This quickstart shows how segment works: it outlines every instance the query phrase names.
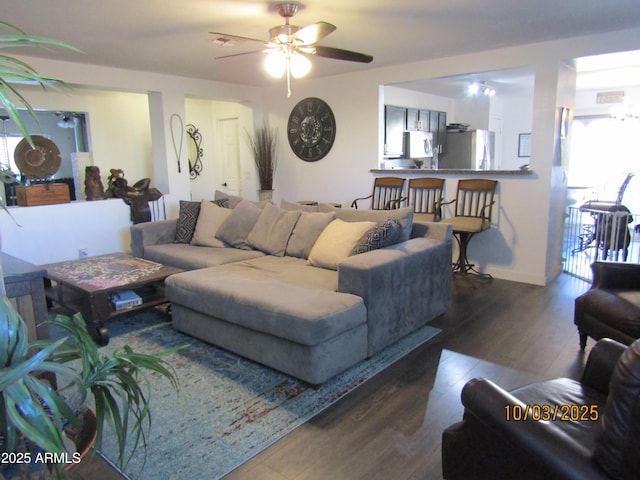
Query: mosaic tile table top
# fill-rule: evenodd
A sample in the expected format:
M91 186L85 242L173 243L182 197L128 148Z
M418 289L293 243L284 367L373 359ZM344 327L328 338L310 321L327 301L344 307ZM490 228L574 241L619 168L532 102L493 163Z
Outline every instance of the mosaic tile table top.
M51 264L43 266L47 271L47 277L53 280L76 286L86 291L96 291L116 288L142 282L151 282L156 278L161 279L179 270L123 253L114 253Z

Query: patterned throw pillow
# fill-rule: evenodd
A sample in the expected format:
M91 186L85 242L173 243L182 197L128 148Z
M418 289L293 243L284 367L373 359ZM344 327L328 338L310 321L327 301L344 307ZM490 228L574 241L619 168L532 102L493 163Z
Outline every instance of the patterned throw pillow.
M174 243L191 243L195 230L201 207L201 202L191 201L179 201L179 217L177 221ZM221 207L229 208L229 198L220 198L210 202Z
M192 239L195 229L200 210L200 202L190 201L179 201L179 216L177 221L175 238L174 243L190 243Z
M230 202L229 198L221 198L210 201L212 202L212 203L224 208L230 208Z
M402 237L402 226L398 220L392 219L378 224L363 235L353 249L350 255L355 255L366 252L389 246L399 242Z

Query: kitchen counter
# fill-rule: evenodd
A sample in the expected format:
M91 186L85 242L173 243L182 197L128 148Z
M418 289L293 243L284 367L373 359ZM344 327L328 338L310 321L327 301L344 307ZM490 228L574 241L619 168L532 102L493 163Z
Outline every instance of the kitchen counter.
M408 169L397 168L395 169L374 169L370 170L370 173L381 174L386 174L405 175L409 174L422 175L435 175L439 174L446 175L459 175L506 176L526 176L535 174L532 170L481 170L459 169L439 169L435 170L429 169L416 169L418 168Z

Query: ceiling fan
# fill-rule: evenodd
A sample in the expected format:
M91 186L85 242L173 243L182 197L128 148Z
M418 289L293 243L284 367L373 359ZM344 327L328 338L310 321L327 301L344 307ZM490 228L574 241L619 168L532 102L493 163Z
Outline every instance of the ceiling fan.
M278 14L285 19L285 24L274 27L269 30L269 41L262 40L217 32L209 32L216 37L213 42L224 47L232 47L245 42L255 42L262 43L266 48L263 52L267 54L265 58L265 67L272 76L280 79L286 72L287 78L288 96L290 96L290 76L298 78L307 74L311 68L311 63L307 57L313 55L333 59L364 63L370 63L374 58L370 55L327 46L316 45L316 43L334 31L337 27L327 22L321 21L305 27L300 27L290 24L290 19L300 10L301 4L294 2L286 2L276 5ZM227 58L255 53L259 50L254 51L220 56L215 59Z

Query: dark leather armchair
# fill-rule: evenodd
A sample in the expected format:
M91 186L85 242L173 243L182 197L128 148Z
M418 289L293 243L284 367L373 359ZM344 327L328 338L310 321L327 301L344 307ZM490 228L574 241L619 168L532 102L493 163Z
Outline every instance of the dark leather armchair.
M592 349L580 382L563 377L522 387L508 393L487 379L473 379L465 385L462 392L462 402L465 407L464 419L444 430L442 445L443 477L448 480L465 479L637 479L640 466L640 340L628 347L609 339L602 339ZM558 405L556 420L540 421L543 415L551 416Z
M584 350L588 336L597 340L603 338L611 338L627 345L640 338L640 264L634 264L614 262L596 262L592 265L593 281L591 288L584 294L575 299L574 322L577 326L580 338L580 347Z

